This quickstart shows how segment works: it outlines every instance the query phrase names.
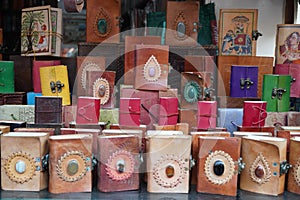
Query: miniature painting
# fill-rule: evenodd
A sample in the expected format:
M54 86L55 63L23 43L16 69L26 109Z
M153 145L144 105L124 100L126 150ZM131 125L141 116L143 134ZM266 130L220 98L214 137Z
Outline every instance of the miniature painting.
M281 24L277 25L277 32L276 51L276 64L277 64L300 63L300 25L298 24Z
M257 19L258 9L220 9L219 32L219 55L229 55L252 56L256 56L256 41L252 39L252 32L257 30Z

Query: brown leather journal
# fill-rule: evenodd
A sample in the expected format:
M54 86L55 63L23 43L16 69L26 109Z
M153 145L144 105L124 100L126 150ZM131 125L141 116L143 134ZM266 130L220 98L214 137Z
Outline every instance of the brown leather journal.
M169 46L163 45L136 45L136 59L135 78L134 85L135 89L146 90L167 90L167 86L169 69Z
M166 44L170 45L174 45L183 46L181 45L190 46L196 46L197 42L198 29L199 15L199 2L195 1L185 1L183 2L167 1L166 16L166 23L167 27L166 36Z
M77 134L73 135L65 135L49 136L49 153L50 157L49 162L49 192L58 194L58 193L81 192L91 192L92 190L92 148L92 135L86 134Z
M197 109L179 109L179 123L185 123L189 124L189 132L190 132L195 129L197 129Z
M286 171L287 167L286 158L286 151L287 143L286 139L282 138L271 137L261 136L247 136L242 138L242 157L246 167L242 171L240 175L240 189L256 193L276 196L284 192L285 176Z
M153 193L189 193L189 168L190 162L191 140L191 136L187 135L153 135L147 137L147 191Z
M108 0L90 0L86 2L86 38L86 42L93 42L98 43L103 42L114 43L118 43L120 39L119 33L120 29L120 25L121 7L121 0L106 1Z
M16 128L12 131L17 132L41 132L48 133L49 137L50 136L55 134L55 129L53 128L31 128L28 127L24 128Z
M1 136L1 185L3 190L28 191L39 191L47 188L48 184L48 171L44 167L43 163L43 159L48 152L48 133L20 132L11 132Z
M198 140L200 136L205 136L224 137L230 137L230 132L224 131L220 131L216 132L212 131L211 132L205 131L201 131L197 132L191 132L190 134L192 137L192 148L191 150L192 154L192 158L193 158L195 162L195 166L191 169L191 175L190 177L191 181L190 181L193 185L197 184L198 165L197 165L199 162L198 156L199 152L199 140Z
M139 157L139 140L138 136L130 135L109 135L107 136L99 136L98 139L99 152L98 159L98 180L97 187L99 191L104 192L110 192L131 190L135 190L139 189L140 182L139 173L139 168L140 164Z
M300 137L296 136L298 137L292 137L290 140L290 145L289 164L293 165L292 166L292 169L289 170L288 175L287 187L287 191L295 193L300 194L300 182L299 178L300 170Z
M275 127L273 126L265 126L259 127L243 126L237 126L237 131L252 132L267 132L271 133L272 136L275 136Z
M135 51L136 45L141 44L150 45L160 45L161 43L161 38L157 36L125 36L125 42L124 69L124 84L129 85L133 85L134 83L134 72L136 65L136 58Z
M94 71L98 70L101 71L105 71L106 68L105 63L105 57L97 56L77 56L77 74L76 76L77 88L78 89L74 91L77 91L76 96L83 96L88 94L88 90L87 85L88 85L87 80L87 71Z
M274 58L272 57L247 56L218 56L217 67L218 65L218 96L229 96L230 94L230 84L227 84L230 82L231 70L231 66L233 65L254 66L258 66L258 88L257 95L260 99L262 95L262 89L263 75L266 74L272 74L273 72L273 62Z
M198 179L196 188L197 192L233 196L237 196L237 186L239 166L238 163L240 157L241 139L232 137L205 137L199 136L199 152L198 157L199 161L198 166Z
M35 123L37 124L54 123L59 124L57 123L62 123L62 97L61 97L40 96L35 98Z

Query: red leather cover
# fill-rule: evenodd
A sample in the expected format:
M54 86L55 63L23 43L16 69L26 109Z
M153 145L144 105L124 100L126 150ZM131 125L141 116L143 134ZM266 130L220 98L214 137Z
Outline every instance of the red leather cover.
M174 97L162 97L158 100L160 101L159 118L158 125L162 126L163 125L176 125L178 120L178 98Z
M120 97L123 98L140 98L141 100L141 113L140 120L141 124L147 125L147 129L153 127L153 124L157 123L158 119L157 118L159 110L159 93L158 91L154 91L136 90L132 88L122 88L121 91Z
M197 128L199 129L203 129L216 128L217 110L217 102L215 101L198 101L198 105L197 122Z
M32 67L32 76L34 91L36 93L40 93L42 92L41 88L40 73L40 69L41 67L45 67L59 65L61 64L61 61L59 60L33 60Z
M266 108L267 104L267 102L265 101L244 101L243 116L243 121L242 126L249 126L260 127L265 125L265 120L267 116Z
M122 126L140 126L140 120L141 108L140 110L141 103L141 99L139 98L120 98L119 115L119 124Z
M139 173L139 167L140 163L136 157L139 155L139 140L138 136L130 135L117 135L113 136L111 135L109 136L99 136L98 139L99 152L98 159L98 181L97 188L102 192L111 192L118 191L135 190L139 189L140 182Z
M100 115L100 98L89 97L85 97L81 96L82 97L78 97L77 103L77 107L76 124L98 124Z

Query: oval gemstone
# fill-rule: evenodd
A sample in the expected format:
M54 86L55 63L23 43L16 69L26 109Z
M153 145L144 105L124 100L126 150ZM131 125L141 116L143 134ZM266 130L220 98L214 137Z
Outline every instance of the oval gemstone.
M77 161L76 160L73 160L69 161L69 162L67 166L67 171L68 175L72 176L76 174L78 172L79 166Z
M100 85L98 91L99 96L102 97L105 95L106 87L104 85Z
M125 161L122 159L121 159L117 161L116 166L116 170L120 173L124 173L125 171Z
M107 31L107 23L105 19L99 19L97 26L98 30L100 34L105 34Z
M154 77L156 73L156 71L155 67L151 66L153 67L149 67L148 71L148 75L151 77Z
M168 178L172 178L174 175L175 171L174 167L169 165L169 166L166 167L165 171L166 175Z
M225 167L223 162L219 160L218 160L214 163L213 168L213 170L216 175L219 176L223 175L224 171L225 171Z
M259 178L263 178L264 176L264 168L260 165L259 164L255 170L255 175Z
M196 91L194 87L189 87L188 92L188 96L190 99L194 99L196 95L196 93L195 95Z
M184 37L185 36L186 28L184 23L183 22L179 22L177 25L177 33L178 37Z
M20 174L23 174L26 170L26 163L24 161L20 160L16 162L15 167L16 171Z

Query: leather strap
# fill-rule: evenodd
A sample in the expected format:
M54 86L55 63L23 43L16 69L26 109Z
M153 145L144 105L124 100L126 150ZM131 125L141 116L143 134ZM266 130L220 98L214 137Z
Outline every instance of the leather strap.
M261 108L257 106L253 106L253 108L260 110L260 115L259 113L260 118L261 119L256 122L252 122L252 125L256 125L259 124L266 119L267 115L267 114L266 110Z
M84 0L64 0L64 7L67 12L81 12L84 6Z

